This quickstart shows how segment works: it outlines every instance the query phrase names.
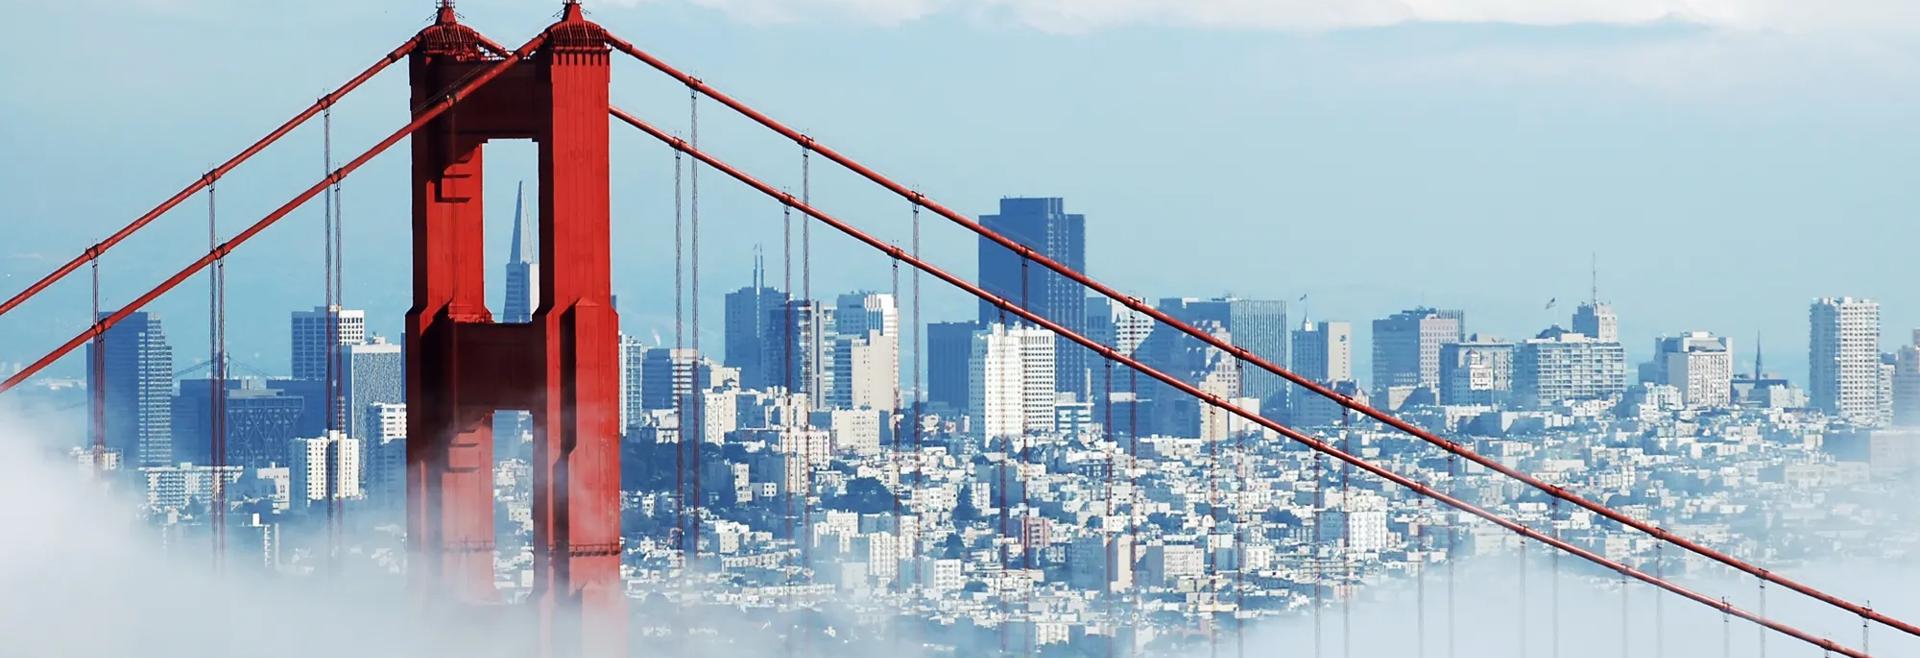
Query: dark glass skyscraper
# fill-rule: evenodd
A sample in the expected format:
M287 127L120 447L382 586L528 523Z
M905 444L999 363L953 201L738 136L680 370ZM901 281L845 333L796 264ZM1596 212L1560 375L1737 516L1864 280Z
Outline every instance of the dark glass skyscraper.
M286 465L290 463L289 445L292 440L303 435L301 424L309 409L309 400L282 388L270 386L258 379L237 378L225 380L225 396L226 464L253 469L273 464ZM172 401L176 442L175 459L206 465L212 462L210 453L212 380L205 379L182 380L179 393Z
M101 389L107 449L120 452L123 465L130 468L170 465L173 460L171 409L173 390L173 356L159 317L137 311L105 332L97 354L91 342L87 348L89 389ZM99 368L94 367L96 360L103 360ZM101 379L95 379L95 372L101 373Z
M927 324L927 403L937 409L951 413L966 413L968 409L970 395L968 362L974 334L983 328L981 324L969 322L943 322Z
M1085 329L1086 292L1078 284L1035 263L1025 263L1019 255L983 237L979 240L978 271L980 285L991 293L1018 302L1047 319L1079 332ZM1085 273L1085 216L1064 213L1064 200L1057 197L1002 198L998 214L980 216L984 226L1075 270ZM1091 352L1062 340L1056 342L1056 390L1078 394L1082 400L1088 399L1088 367ZM992 304L982 301L978 307L981 324L1002 322L1002 312ZM1015 324L1018 318L1008 315L1004 321Z
M725 300L725 340L724 365L740 369L742 388L757 389L780 383L780 373L770 371L766 364L766 344L774 340L784 340L784 335L779 337L768 336L767 331L782 327L770 319L775 312L783 309L788 298L785 292L764 285L764 264L756 254L751 285L727 294Z

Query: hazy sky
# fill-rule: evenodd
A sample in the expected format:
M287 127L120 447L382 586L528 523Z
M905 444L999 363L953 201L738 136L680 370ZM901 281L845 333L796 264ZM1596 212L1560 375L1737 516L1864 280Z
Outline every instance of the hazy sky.
M1058 195L1089 218L1089 270L1136 295L1310 296L1312 316L1357 323L1419 303L1465 308L1470 330L1518 338L1560 321L1587 292L1589 256L1598 254L1600 295L1616 304L1628 347L1638 359L1655 334L1702 329L1733 335L1744 369L1757 331L1765 334L1770 369L1804 374L1807 304L1814 296L1851 294L1882 300L1889 349L1920 321L1919 262L1907 257L1920 196L1911 165L1920 143L1920 4L1887 0L1376 1L1132 0L634 0L589 2L590 18L718 86L964 211L989 213L1000 195ZM10 293L153 205L375 59L428 21L430 1L242 2L238 0L6 1L0 31L16 55L0 78L0 285ZM628 331L671 338L671 154L635 132L615 127L616 282ZM298 212L237 255L228 266L232 347L239 361L267 371L285 370L287 311L321 300L318 205ZM348 304L371 310L376 330L393 334L408 303L406 155L400 147L347 182ZM779 281L779 207L709 173L702 180L706 341L719 346L720 293L746 283L752 245L764 243ZM320 176L318 122L221 184L219 220L226 232L253 221ZM195 199L107 258L107 304L123 303L205 250L206 204ZM0 322L0 362L29 360L84 327L88 287L81 276ZM707 103L702 109L702 145L781 184L798 185L798 150ZM406 120L403 66L360 91L335 117L336 158L346 159ZM906 237L907 205L822 167L815 171L819 204L897 240ZM814 294L889 286L887 262L843 239L815 231ZM685 89L622 59L614 99L677 131L687 125ZM461 1L466 21L501 41L516 45L554 17L558 0ZM512 181L531 175L533 150L523 143L491 146L489 259L503 259ZM159 302L182 366L205 359L206 286L197 282ZM929 217L925 240L935 260L971 274L974 240ZM954 292L929 292L926 319L966 318L974 306ZM79 375L77 357L57 372Z

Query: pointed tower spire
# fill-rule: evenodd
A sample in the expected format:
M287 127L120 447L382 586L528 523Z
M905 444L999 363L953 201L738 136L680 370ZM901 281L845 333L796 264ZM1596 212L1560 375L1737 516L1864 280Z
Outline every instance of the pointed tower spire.
M524 235L526 229L524 215L524 181L520 181L516 189L516 198L514 214L514 220L509 263L536 263L537 259L529 257Z
M454 0L440 0L436 17L436 22L440 24L452 24L457 23L457 16L455 11Z
M1760 332L1756 332L1755 347L1754 380L1757 381L1763 376L1763 355Z

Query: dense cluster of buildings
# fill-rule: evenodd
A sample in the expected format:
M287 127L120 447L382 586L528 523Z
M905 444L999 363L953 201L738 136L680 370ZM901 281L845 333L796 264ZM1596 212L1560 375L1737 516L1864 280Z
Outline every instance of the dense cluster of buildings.
M767 284L757 262L751 283L725 296L724 348L718 356L621 337L624 504L628 585L635 598L671 597L683 608L836 609L935 646L1038 647L1064 643L1176 646L1249 621L1363 596L1369 583L1424 574L1435 564L1515 549L1517 538L1356 473L982 303L975 318L917 324L892 293L862 291L809 300ZM1845 532L1881 512L1844 505L1848 491L1912 479L1920 433L1920 342L1883 353L1877 304L1845 296L1812 303L1808 391L1760 369L1738 372L1731 338L1697 330L1655 337L1651 360L1630 365L1613 309L1594 296L1561 325L1513 341L1470 331L1463 311L1418 307L1372 321L1370 380L1359 381L1351 322L1291 317L1285 300L1175 297L1157 300L1157 309L1330 388L1468 442L1480 452L1715 546L1790 560L1834 547L1829 534ZM338 501L363 519L392 519L404 497L405 412L402 348L370 334L362 311L319 307L290 317L291 378L228 375L222 384L177 361L159 317L136 313L110 331L89 359L90 387L100 389L110 458L145 485L149 507L162 525L193 527L216 487L226 487L240 523L261 530L263 567L285 568L300 561L271 528ZM1350 414L1342 406L1103 298L983 238L978 255L981 286L1251 412L1305 429L1391 468L1619 559L1703 568L1536 496ZM524 596L529 579L528 416L495 415L502 596ZM1068 266L1084 270L1087 222L1056 198L1009 198L983 224ZM537 305L537 271L516 226L503 322L526 322ZM227 453L219 468L205 451L213 410L223 410ZM341 382L340 405L326 404L329 379ZM367 521L355 541L383 542Z

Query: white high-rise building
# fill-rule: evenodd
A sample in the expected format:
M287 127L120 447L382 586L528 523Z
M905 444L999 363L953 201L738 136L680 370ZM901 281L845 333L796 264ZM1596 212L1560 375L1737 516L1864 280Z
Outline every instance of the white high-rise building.
M1810 401L1814 407L1843 420L1863 424L1874 424L1879 414L1880 362L1879 339L1880 329L1879 304L1871 300L1847 297L1817 299L1810 307L1810 344L1809 349Z
M333 346L365 344L366 338L365 311L334 306L330 307L316 307L310 311L295 311L291 317L291 350L293 379L304 381L325 381L327 373L329 346L329 323L335 324Z
M334 431L326 436L294 439L289 454L291 460L292 490L296 505L303 501L327 501L331 481L333 497L337 499L361 498L361 442Z
M1520 342L1516 347L1513 360L1513 396L1518 405L1528 408L1546 408L1570 400L1603 399L1623 393L1626 388L1625 349L1617 342L1600 341L1580 333L1553 326L1535 338Z
M620 430L623 434L635 425L644 414L646 408L642 390L644 354L646 349L641 340L636 337L621 333L618 338L618 355L620 367L619 393L620 401Z
M1054 371L1054 336L1044 329L1033 327L1010 327L996 324L975 333L968 363L971 400L969 406L975 431L985 438L1016 437L1031 431L1049 431L1053 429L1055 396Z
M854 293L839 296L834 315L836 336L832 354L833 385L828 395L828 407L848 409L865 408L892 411L899 396L899 321L896 301L890 293Z
M1672 337L1662 337L1655 340L1654 363L1655 383L1672 386L1681 392L1683 404L1690 408L1718 408L1732 405L1731 382L1734 372L1734 359L1731 339L1700 331L1695 331Z

